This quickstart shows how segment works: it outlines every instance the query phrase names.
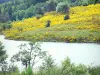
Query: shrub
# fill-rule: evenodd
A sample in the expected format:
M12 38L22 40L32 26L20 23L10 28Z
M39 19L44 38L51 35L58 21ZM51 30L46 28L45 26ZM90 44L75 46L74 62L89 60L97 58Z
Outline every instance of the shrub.
M36 19L40 19L43 15L39 14L37 14L36 17Z
M55 11L56 9L57 4L55 0L48 0L50 1L46 1L46 6L45 4L44 9L47 11L45 12Z
M50 27L50 25L51 21L49 19L46 24L46 27Z
M21 75L26 75L25 71L23 71L22 70Z
M0 26L0 34L2 32L2 28Z
M33 72L31 67L29 65L28 68L24 71L21 72L21 75L33 75Z
M100 75L100 67L89 67L89 71L90 75Z
M18 29L18 31L23 31L23 28L20 27L16 29Z
M87 6L89 3L89 1L87 0L83 0L82 4L83 6Z
M75 5L80 5L87 6L89 4L89 0L76 0Z
M42 14L43 16L44 12L44 7L45 3L38 3L30 10L33 10L33 13L36 14Z
M12 26L13 25L9 24L5 27L8 29L12 28Z
M27 70L26 71L26 75L33 75L33 72L31 67L29 66Z
M69 15L67 13L64 17L64 21L65 20L69 19Z
M3 25L2 28L4 31L6 29L6 25Z
M60 12L67 13L69 12L69 7L67 3L61 2L59 3L58 4L56 8L56 12Z
M93 15L92 18L92 23L95 24L100 25L100 15Z

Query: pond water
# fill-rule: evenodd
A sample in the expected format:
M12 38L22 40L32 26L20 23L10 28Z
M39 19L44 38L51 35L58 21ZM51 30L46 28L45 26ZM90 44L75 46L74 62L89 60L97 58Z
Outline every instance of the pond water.
M53 59L55 59L55 62L58 64L62 63L60 62L62 61L68 56L71 60L73 63L78 64L82 64L96 66L100 65L100 44L90 43L61 43L47 42L43 42L41 45L41 49L47 51L48 51L49 54L52 55ZM7 49L7 53L9 57L9 58L14 54L19 51L19 50L18 46L23 43L28 43L25 41L17 41L4 39L4 36L2 35L0 35L0 41L4 44L5 48L6 51Z

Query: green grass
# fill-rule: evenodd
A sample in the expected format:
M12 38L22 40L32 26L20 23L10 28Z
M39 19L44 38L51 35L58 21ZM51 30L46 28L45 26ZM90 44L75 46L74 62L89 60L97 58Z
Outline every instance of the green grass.
M36 30L24 32L20 34L16 35L21 37L17 38L18 41L19 39L26 40L33 40L40 41L44 41L49 42L47 41L53 42L51 41L62 42L93 42L91 43L96 42L100 42L100 29L96 29L92 31L89 29L76 29L77 26L81 26L81 24L72 24L74 25L70 24L65 24L67 25L63 24L65 25L56 25L46 28L40 28Z

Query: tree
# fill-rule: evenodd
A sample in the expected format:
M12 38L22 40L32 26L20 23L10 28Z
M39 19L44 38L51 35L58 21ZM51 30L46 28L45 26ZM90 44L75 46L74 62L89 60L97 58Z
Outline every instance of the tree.
M3 73L5 74L6 69L7 70L6 66L7 68L6 64L7 64L6 60L7 56L6 51L5 52L4 47L0 41L0 67Z
M6 29L9 29L13 27L11 26L13 25L9 24L6 26Z
M2 11L1 10L1 6L0 9L0 15Z
M12 75L13 74L16 73L16 75L19 75L19 71L18 67L14 65L14 67L11 63L8 67L8 69L9 75ZM12 74L11 74L11 73L12 73Z
M50 25L51 21L49 20L47 20L46 27L50 27Z
M22 10L20 11L19 12L18 19L21 20L24 18L25 12L26 11Z
M54 62L54 61L51 56L52 55L48 55L44 58L44 62L43 60L41 67L40 65L39 72L38 71L39 75L57 75L55 74L59 75L58 69Z
M77 5L81 5L85 6L89 4L89 2L93 1L92 2L93 5L95 0L80 0L76 0L75 4Z
M6 22L10 20L8 19L10 19L8 14L0 14L0 22Z
M0 41L0 64L1 64L6 60L7 56L6 51L5 52L4 47Z
M4 3L5 2L10 0L0 0L0 3Z
M76 71L75 73L76 68L75 70L75 66L72 62L71 64L71 60L67 57L62 63L61 72L59 72L63 75L74 75L72 74L77 75ZM85 74L84 73L84 75L85 75Z
M34 8L34 13L37 14L44 14L44 10L42 9L44 4L43 3L39 3L35 5Z
M57 4L56 11L58 12L69 13L69 5L67 3L61 2Z
M56 9L57 2L53 0L48 0L50 1L47 1L45 7L44 5L44 9L48 12L53 11L57 10Z
M40 43L35 43L31 42L28 44L22 44L18 47L22 50L17 54L15 55L15 57L16 55L15 60L23 62L21 63L26 66L26 69L29 65L31 68L34 68L34 65L39 62L39 60L43 59L46 55L46 52L41 50L40 47Z
M51 56L52 55L47 55L49 56L46 56L42 64L41 69L44 70L48 70L54 67L55 67L54 61Z
M12 7L10 7L12 6L8 7L8 13L10 17L11 20L12 16Z

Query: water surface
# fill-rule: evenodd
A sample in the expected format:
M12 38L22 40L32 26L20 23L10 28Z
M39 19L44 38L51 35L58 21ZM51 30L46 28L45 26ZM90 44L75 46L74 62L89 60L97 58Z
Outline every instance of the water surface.
M48 51L49 54L52 55L53 59L55 59L55 62L58 64L62 63L60 62L62 61L68 56L71 60L71 61L76 64L80 64L91 65L92 63L92 66L96 66L100 65L100 44L86 43L61 43L47 42L43 42L41 45L41 49L47 51ZM25 41L17 41L4 39L4 36L2 35L0 35L0 41L4 44L5 48L6 51L7 49L7 53L9 57L9 58L14 54L16 54L19 50L18 46L23 43L29 43Z

